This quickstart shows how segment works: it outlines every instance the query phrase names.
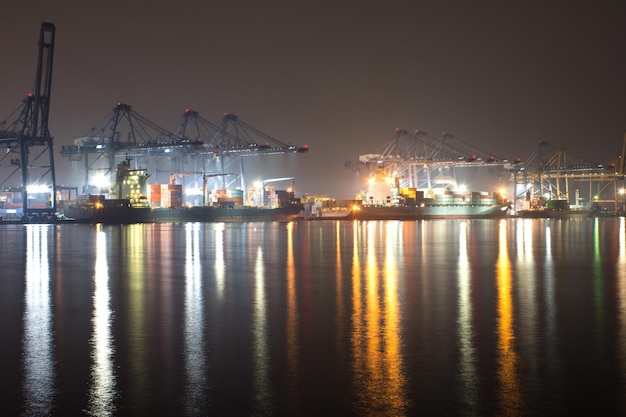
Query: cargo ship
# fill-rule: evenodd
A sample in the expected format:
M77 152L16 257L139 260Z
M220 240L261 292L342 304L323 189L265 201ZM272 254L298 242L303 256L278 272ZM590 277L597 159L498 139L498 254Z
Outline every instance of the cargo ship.
M172 207L168 208L156 207L133 207L128 200L105 200L105 204L89 204L75 205L65 208L63 213L66 220L84 223L125 224L138 223L164 223L187 222L234 222L257 221L288 221L301 217L303 206L296 202L278 207L220 206L210 206Z
M576 218L597 217L607 215L606 211L597 203L587 207L579 205L571 206L567 200L557 199L546 199L542 197L533 197L527 196L526 201L522 202L521 209L516 212L516 217L525 218L546 218L565 219Z
M333 207L330 203L318 210L314 210L313 206L305 211L305 218L312 220L420 220L433 219L485 219L502 218L506 216L510 208L509 202L504 200L499 193L458 191L455 182L447 178L437 182L430 188L422 190L414 188L400 188L397 176L387 174L383 169L379 167L370 179L367 191L354 203L343 203L338 207Z
M173 180L178 174L172 174L170 184L147 184L148 175L144 169L131 169L129 159L117 165L115 185L110 189L110 194L124 198L108 198L104 195L90 195L82 201L65 205L62 212L64 220L85 223L124 224L137 223L205 222L285 221L301 218L304 207L294 196L292 191L274 190L264 190L264 201L255 201L248 205L244 205L244 194L242 190L216 190L211 194L208 202L197 205L184 205L182 185L174 184Z

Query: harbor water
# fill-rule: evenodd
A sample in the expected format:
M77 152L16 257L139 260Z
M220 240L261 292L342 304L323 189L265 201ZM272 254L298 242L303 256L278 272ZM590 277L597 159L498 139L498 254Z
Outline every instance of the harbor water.
M1 415L6 416L387 416L511 416L626 415L626 223L624 217L562 220L538 219L396 221L307 221L283 222L144 224L110 226L75 224L42 225L0 224L0 330Z

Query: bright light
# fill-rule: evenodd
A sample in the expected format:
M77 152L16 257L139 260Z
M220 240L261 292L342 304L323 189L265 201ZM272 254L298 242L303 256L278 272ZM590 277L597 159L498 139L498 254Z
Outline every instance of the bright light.
M35 184L27 186L27 192L30 193L42 193L50 191L50 187L45 185L38 184Z
M502 196L504 196L506 193L506 189L502 188L499 190L499 194Z
M458 191L461 193L465 193L467 190L467 186L464 184L462 184L458 186Z
M260 189L263 188L263 182L261 181L256 181L255 183L254 181L254 186L256 189Z
M185 189L185 194L189 196L198 195L202 195L202 188L199 188L189 187Z
M101 174L100 174L93 177L93 185L94 185L99 188L105 188L110 186L110 180L108 176Z
M624 190L626 189L622 188L618 191L618 193L623 195L626 191Z

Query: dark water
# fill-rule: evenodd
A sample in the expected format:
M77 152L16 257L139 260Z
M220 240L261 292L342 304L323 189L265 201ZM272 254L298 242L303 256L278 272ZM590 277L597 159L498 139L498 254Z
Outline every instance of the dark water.
M193 416L454 415L465 416L536 415L626 415L626 226L624 218L564 220L501 220L389 222L322 222L100 226L77 225L0 225L1 415Z

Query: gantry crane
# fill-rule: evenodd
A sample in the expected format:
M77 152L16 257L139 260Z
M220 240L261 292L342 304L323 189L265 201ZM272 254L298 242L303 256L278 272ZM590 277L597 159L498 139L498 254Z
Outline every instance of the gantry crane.
M6 187L5 190L21 192L21 203L24 221L51 221L55 220L56 204L56 184L53 148L53 139L49 132L48 121L50 105L55 35L55 25L49 22L42 22L38 44L38 58L34 92L27 95L22 104L14 113L18 116L12 121L6 120L0 123L0 148L7 149L0 157L0 168L5 177L0 177L0 186ZM18 186L11 187L14 175L19 171L21 175L21 180Z
M439 138L417 129L413 134L404 129L396 129L394 138L389 142L385 144L374 153L359 156L359 161L348 161L345 165L356 171L363 169L370 176L378 169L396 173L401 187L411 187L423 189L431 189L434 177L451 178L456 177L455 168L480 167L487 167L494 170L499 170L516 164L520 160L513 160L497 157L470 144L444 131Z
M220 125L216 125L203 118L194 110L186 109L180 122L175 128L170 130L160 127L135 111L127 104L118 104L113 110L113 114L104 125L95 127L83 137L75 139L73 146L62 146L62 155L68 157L73 161L83 161L85 174L84 190L89 189L96 175L110 176L114 169L115 159L132 157L133 162L149 171L151 179L156 183L165 183L171 174L191 172L214 173L203 178L203 187L206 187L205 180L216 181L213 185L220 189L230 188L232 182L239 180L241 190L247 189L244 178L243 156L253 156L308 152L307 144L301 147L278 141L243 122L234 114L225 114ZM226 177L232 178L231 183L226 183ZM198 175L189 179L194 183Z

